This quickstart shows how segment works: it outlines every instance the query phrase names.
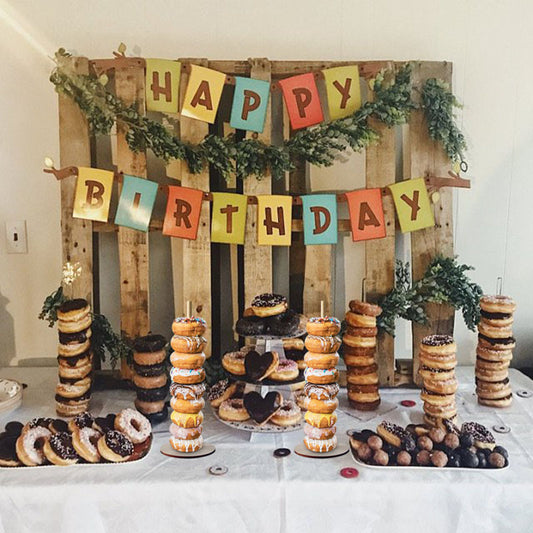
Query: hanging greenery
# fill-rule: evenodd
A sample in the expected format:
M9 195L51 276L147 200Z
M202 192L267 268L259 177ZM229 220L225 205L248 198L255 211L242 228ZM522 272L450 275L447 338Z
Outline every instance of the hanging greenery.
M429 302L450 305L456 309L461 310L465 323L470 330L475 330L480 318L479 302L483 293L482 288L467 277L466 272L474 268L463 264L458 264L455 258L436 257L429 265L423 277L411 284L409 263L397 261L395 273L396 277L395 286L379 303L383 310L382 314L378 317L378 327L394 336L396 318L401 318L421 324L428 324L428 318L426 313L425 304Z
M94 134L109 134L114 122L119 121L127 125L126 141L133 152L151 149L155 155L167 162L173 159L184 160L193 174L200 173L207 164L211 165L227 180L234 172L240 180L252 175L261 178L269 171L276 180L282 178L286 172L295 168L291 160L299 158L317 166L329 166L333 164L337 156L349 147L355 151L360 151L370 144L379 140L379 134L369 126L368 118L375 118L390 127L404 123L408 120L410 112L417 107L411 98L411 66L407 64L401 68L391 77L387 71L379 73L372 82L375 96L373 102L366 102L350 116L301 130L280 145L269 145L257 139L251 138L237 141L234 135L223 137L208 134L199 144L188 143L173 135L162 124L139 113L137 104L127 105L119 98L106 89L107 76L80 75L73 71L69 54L61 47L55 54L56 67L49 78L58 93L63 94L74 100L86 116L91 130ZM431 84L428 89L424 86L423 108L428 119L429 130L431 137L441 141L452 160L458 159L465 148L463 137L455 124L452 110L457 101L441 82Z

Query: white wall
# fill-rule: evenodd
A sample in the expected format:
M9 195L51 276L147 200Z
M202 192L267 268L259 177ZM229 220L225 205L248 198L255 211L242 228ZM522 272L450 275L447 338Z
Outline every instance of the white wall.
M517 299L519 305L515 326L519 344L516 353L520 364L528 364L528 349L533 347L533 335L527 329L533 318L533 291L529 278L533 255L533 240L530 235L529 202L533 192L533 151L528 148L533 138L533 99L529 96L533 85L533 71L529 66L533 42L530 30L533 19L533 4L526 0L453 0L437 1L319 0L223 1L127 1L0 0L0 45L3 73L0 77L0 115L1 119L0 156L2 192L0 205L0 364L17 362L25 358L54 355L56 334L36 319L43 297L57 285L60 271L59 189L53 179L43 177L40 171L43 155L57 155L57 101L47 77L50 66L40 49L51 55L59 46L90 57L109 57L121 40L128 44L128 54L170 58L182 56L234 59L265 56L274 59L338 59L449 60L454 62L454 90L465 106L459 118L471 146L468 156L473 189L457 193L456 225L456 249L461 261L477 266L473 277L489 292L494 290L497 276L504 277L504 291ZM28 220L30 254L22 256L6 255L2 223L14 217ZM459 325L460 356L463 361L473 361L475 336ZM360 280L356 278L346 294L359 294Z

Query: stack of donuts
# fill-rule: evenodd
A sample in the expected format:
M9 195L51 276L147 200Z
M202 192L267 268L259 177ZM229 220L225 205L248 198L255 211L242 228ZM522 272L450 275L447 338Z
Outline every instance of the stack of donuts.
M305 346L308 351L304 357L307 367L304 372L305 380L304 391L307 399L304 430L305 434L304 444L308 450L315 452L329 452L336 448L337 444L336 429L335 425L337 418L335 411L338 406L337 396L339 389L337 382L338 374L336 367L339 357L337 351L342 343L336 335L340 332L340 321L333 317L322 316L310 318L306 326L308 334L305 340Z
M423 381L423 387L421 393L421 398L424 403L424 421L428 426L445 428L449 422L456 423L457 419L457 411L455 399L455 393L458 387L458 383L455 374L455 368L457 364L456 353L456 344L450 335L431 335L423 338L420 345L419 358L420 362L419 373Z
M512 390L509 383L508 370L512 356L512 351L515 346L515 340L513 336L512 325L514 320L513 314L517 306L512 298L502 295L490 296L486 295L481 298L480 304L481 310L481 319L478 325L478 339L475 374L476 378L476 391L479 404L495 407L506 407L512 404Z
M174 351L170 357L172 367L170 373L172 383L170 387L172 409L170 431L170 445L176 450L182 452L196 452L203 446L202 428L203 416L202 409L205 403L202 397L205 391L205 372L202 366L206 358L203 350L206 344L206 339L202 336L206 329L206 323L203 318L192 317L178 317L173 321L172 328L174 335L171 340L171 346Z
M92 319L88 302L84 299L74 299L65 301L57 311L59 336L58 353L58 368L59 382L56 387L55 401L56 405L56 411L59 416L71 417L79 414L87 410L90 401L92 362L91 341L91 329Z
M167 342L163 336L151 334L135 339L133 346L133 382L136 388L136 395L135 406L142 413L152 419L166 418L168 411L165 405L165 401L168 391L168 379L166 367L166 353L165 346Z
M370 411L376 409L380 404L378 369L375 357L377 343L376 339L377 333L376 321L382 310L380 306L357 300L352 300L349 304L350 309L346 314L345 318L347 325L347 329L343 337L343 355L347 370L347 379L348 397L350 405L356 409L363 411Z

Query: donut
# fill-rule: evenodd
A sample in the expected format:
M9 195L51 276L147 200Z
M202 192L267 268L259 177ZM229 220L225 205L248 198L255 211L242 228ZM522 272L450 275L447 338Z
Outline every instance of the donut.
M385 441L393 446L397 447L401 447L402 442L406 439L410 437L409 433L404 429L400 426L386 421L382 421L377 427L376 431L379 436Z
M516 345L516 341L513 337L505 338L501 338L495 339L491 338L479 333L478 336L478 343L483 347L495 350L502 350L502 351L514 349Z
M439 418L450 419L457 415L457 408L454 400L450 403L445 405L434 405L430 403L425 402L423 407L424 413L433 417Z
M323 453L331 451L336 448L337 444L337 438L338 437L334 436L330 439L312 439L306 436L304 438L304 445L311 451L316 452Z
M304 434L311 439L315 439L324 440L333 438L336 433L336 426L325 428L320 428L313 426L306 422L304 425Z
M172 397L170 401L170 404L173 410L180 412L189 414L193 414L197 413L202 410L205 405L205 402L203 398L196 399L192 400L185 400Z
M133 454L134 448L133 444L130 439L120 432L116 430L110 430L100 437L97 443L98 451L103 458L111 462L123 462L128 460L131 456Z
M372 365L376 363L374 355L368 356L361 356L349 354L344 353L343 357L344 361L347 367L351 367L352 366L356 367L361 366L368 366Z
M301 412L299 408L295 402L290 400L284 402L278 410L274 414L269 421L277 425L284 427L290 426L296 424L300 421L301 417Z
M160 364L164 363L167 357L167 352L163 349L157 351L151 352L139 352L133 351L133 357L134 363L144 366L148 366Z
M341 324L339 320L334 317L312 317L307 321L306 328L308 334L318 336L324 336L322 337L331 336L335 336L339 333L341 328Z
M101 457L97 445L98 441L102 434L98 431L90 427L86 427L82 428L75 428L72 434L72 445L79 456L89 463L96 463L100 461Z
M105 417L96 417L92 426L92 428L99 432L103 434L107 431L114 429L114 425L116 414L110 413Z
M476 379L476 393L479 398L491 400L494 399L506 398L513 392L509 384L509 378L505 378L498 382L489 382Z
M203 438L201 435L195 439L178 439L172 436L170 437L169 442L172 448L178 451L183 452L190 453L195 452L201 449L203 445Z
M316 384L328 384L336 382L338 378L338 371L336 368L324 369L320 369L306 368L304 372L304 376L306 381Z
M381 401L378 389L378 385L356 385L348 384L348 397L350 405L358 410L367 411L373 410L378 407Z
M65 345L82 343L86 341L91 338L92 334L91 327L86 329L78 332L72 333L64 333L59 331L58 334L59 339L59 343Z
M206 331L207 325L206 321L200 317L178 317L173 320L172 326L172 330L175 335L188 336L201 336Z
M130 408L126 408L116 415L114 426L116 430L124 434L131 442L135 444L144 442L150 435L152 430L149 420L138 411Z
M325 414L323 413L315 413L308 410L304 416L306 422L312 426L319 428L329 428L333 426L337 421L337 417L336 413Z
M501 295L483 295L480 300L480 306L481 310L486 312L493 313L503 313L510 314L514 312L516 308L516 304L513 299L507 296Z
M483 335L492 339L504 339L512 337L513 334L512 329L510 326L503 327L499 326L492 326L486 323L482 320L478 325L478 332Z
M89 399L84 397L84 396L79 399L75 400L66 400L57 394L55 398L56 401L55 406L57 415L65 417L72 417L76 415L80 414L86 411L89 405Z
M291 310L289 310L277 315L268 317L266 320L266 327L269 333L274 336L289 336L295 334L299 328L300 319L298 314Z
M192 384L201 383L205 378L205 372L203 368L189 369L185 369L173 367L170 371L170 376L172 381L176 383L183 384Z
M457 416L447 419L440 417L436 417L428 414L424 414L423 419L425 425L434 428L441 428L445 429L447 425L451 424L455 425L457 421Z
M43 449L45 440L51 436L52 434L48 428L38 425L31 427L28 424L22 431L16 442L16 451L19 461L26 466L36 466L46 463L46 458Z
M505 327L513 325L514 319L513 314L509 313L492 313L482 310L481 309L480 314L481 320L488 325L493 326Z
M85 353L78 356L66 358L58 357L58 374L60 378L80 380L92 372L92 353Z
M203 422L203 412L201 411L198 413L194 414L180 413L174 410L171 414L171 421L178 426L186 428L190 428L197 427Z
M43 450L47 460L51 463L56 465L65 466L76 464L80 458L73 446L71 434L65 432L54 434L44 441Z
M90 347L90 340L87 340L81 343L62 344L58 344L58 348L57 351L59 356L65 357L69 357L79 355L88 351Z
M350 326L353 327L371 328L376 327L377 321L376 316L364 315L348 311L345 316L346 323Z
M456 344L453 338L449 335L441 335L437 334L435 335L430 335L423 338L421 342L421 350L428 354L441 355L448 355L456 353Z
M299 371L297 363L293 361L288 359L279 360L275 371L271 373L268 377L273 380L283 382L287 381L291 381L297 378L299 374Z
M343 343L348 346L358 348L373 348L377 345L376 336L369 336L365 337L359 336L354 336L347 333L343 337Z
M320 400L314 399L309 398L307 409L315 413L319 413L328 414L333 413L338 407L339 403L337 398L331 399Z
M0 467L14 467L22 465L18 458L16 450L16 444L17 440L20 434L6 434L1 435L3 436L0 439Z
M323 400L333 399L337 396L340 389L338 383L322 384L315 384L309 382L304 384L304 392L308 398L312 399Z
M302 338L296 337L298 338L294 338L282 339L283 347L286 352L291 350L296 351L303 351L304 349L304 342Z
M178 426L171 422L169 429L172 436L177 439L184 440L192 440L196 439L200 437L202 433L202 427L201 425L195 428L186 428Z
M381 400L377 393L378 398L374 400L369 400L365 395L365 399L354 400L350 398L349 401L350 406L357 410L362 411L371 411L375 410L380 406ZM376 393L371 396L376 397ZM371 394L368 394L369 399Z
M435 381L448 380L453 378L455 374L453 369L445 369L433 368L423 365L421 365L419 369L419 375L424 379L434 380Z
M244 384L236 382L231 383L226 379L219 381L210 387L207 396L208 400L213 408L218 408L224 401L234 397L244 390Z
M248 336L260 336L266 334L266 322L262 318L254 316L247 316L239 319L235 326L235 330L239 335L247 337Z
M319 353L307 352L304 357L304 361L308 367L322 369L335 367L338 363L339 357L337 353L326 354L324 353Z
M168 380L167 375L163 374L156 376L147 377L134 374L132 380L134 385L139 388L146 389L155 389L167 386Z
M231 398L223 401L220 405L218 412L219 417L224 420L231 421L244 421L249 420L250 416L244 405L243 399L239 398Z
M146 402L157 402L165 399L167 395L168 391L166 383L164 386L157 388L147 389L136 387L137 399Z
M305 393L303 389L298 391L294 392L294 398L298 406L301 410L307 410L310 400Z
M506 360L498 361L493 361L487 360L477 357L476 362L476 369L482 369L491 371L495 371L508 370L511 361Z
M430 392L436 393L442 395L453 394L457 391L458 385L458 380L454 376L448 379L442 380L424 379L424 387Z
M160 351L164 349L167 343L167 339L163 336L158 334L148 334L150 335L141 336L136 338L133 343L133 348L134 352L141 353L155 353ZM152 364L150 363L139 363L142 364Z
M170 361L173 366L180 368L196 368L200 367L204 364L206 357L203 352L197 353L186 353L172 352L170 356Z
M508 368L506 367L500 369L481 366L478 364L476 364L475 373L475 377L482 381L489 382L499 382L506 379L508 375Z
M246 374L245 366L244 362L246 354L241 351L236 351L234 352L229 352L223 355L221 363L222 363L223 368L232 374L242 376Z
M373 385L378 383L378 376L377 374L378 368L377 364L373 364L368 366L362 367L349 367L347 371L347 383L354 385Z
M58 331L62 333L77 333L85 330L90 327L92 323L92 319L90 314L87 314L86 316L78 321L66 321L58 319L57 323L58 327Z
M350 336L357 337L376 337L378 332L377 327L356 327L348 326L346 330L346 334Z
M80 320L86 316L90 311L90 307L86 299L79 298L71 299L66 301L59 306L57 310L57 318L69 322L75 322Z
M511 362L513 354L511 350L498 350L494 349L484 346L478 344L476 350L476 355L481 358L487 361L504 361Z
M420 396L422 401L436 405L446 405L454 401L454 394L446 394L438 393L430 391L426 388L422 388Z
M91 379L88 377L86 377L81 380L76 381L73 383L63 383L61 382L56 385L56 393L66 398L76 398L81 396L88 392L91 386Z
M68 426L68 431L73 432L76 428L93 427L96 419L92 416L89 412L85 411L85 412L79 414L69 421Z
M496 442L494 437L490 430L481 424L474 422L464 422L461 427L461 434L463 435L467 434L472 436L474 439L474 445L478 448L484 449L488 449L492 450L496 446Z
M157 376L166 372L166 367L165 363L159 363L151 365L140 365L133 361L133 369L136 374L140 376L147 377L152 377Z
M134 401L135 408L144 415L147 416L159 414L164 412L165 408L165 400L155 401L144 401L137 398Z
M335 336L323 336L307 335L305 342L305 346L308 351L316 353L333 353L337 352L341 345L341 339Z
M512 394L510 394L503 398L494 399L490 399L482 398L478 396L478 404L487 406L499 408L509 407L512 403Z
M251 307L255 315L259 317L266 317L280 314L287 310L287 301L285 297L281 295L269 293L263 293L254 298L251 303Z
M380 315L382 311L381 307L377 305L371 304L370 303L358 300L351 300L349 303L349 308L351 312L364 315L372 316L376 317Z
M438 369L453 370L457 365L456 354L440 355L430 354L422 350L419 353L419 359L421 365L434 369Z
M305 353L303 350L296 350L288 349L290 350L285 349L285 357L290 360L294 361L297 365L299 370L304 370L307 366L307 365L304 359ZM302 343L303 345L303 340Z
M189 400L193 400L202 397L205 392L206 388L205 383L201 383L188 385L183 385L176 383L171 383L169 391L172 396L180 399Z
M67 422L61 419L52 419L52 420L48 426L48 429L54 434L58 433L67 432L69 431L68 424Z
M205 338L201 336L191 336L193 337L174 335L171 339L170 343L172 348L175 352L188 353L198 353L202 352L205 347L207 342Z

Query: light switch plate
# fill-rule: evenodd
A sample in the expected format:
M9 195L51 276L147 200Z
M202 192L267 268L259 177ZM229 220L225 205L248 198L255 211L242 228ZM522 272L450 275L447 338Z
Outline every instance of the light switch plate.
M9 221L5 223L6 235L6 241L7 253L13 253L24 254L28 253L27 239L26 222L25 220L21 220L17 221Z

